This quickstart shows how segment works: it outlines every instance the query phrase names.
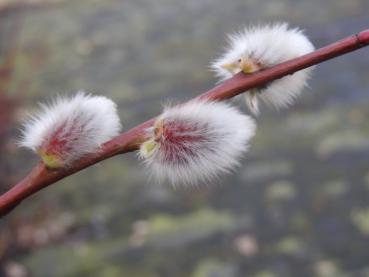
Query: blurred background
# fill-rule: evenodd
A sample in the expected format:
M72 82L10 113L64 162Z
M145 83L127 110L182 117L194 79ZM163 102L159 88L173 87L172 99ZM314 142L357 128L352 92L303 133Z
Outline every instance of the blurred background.
M168 184L151 184L134 153L113 158L65 179L33 196L0 221L0 276L13 277L35 276L40 277L60 276L207 277L369 276L369 106L369 49L364 49L319 65L309 88L292 108L283 112L267 111L258 118L259 128L251 149L239 170L204 188L174 189ZM212 0L171 1L167 0L58 0L0 0L0 191L5 192L36 164L38 158L16 145L20 125L27 112L36 111L38 101L45 101L58 94L73 93L80 89L110 97L118 103L125 130L159 113L163 103L170 101L184 101L212 87L216 81L208 69L209 62L223 49L225 34L239 29L242 25L278 21L287 21L306 30L317 48L350 34L369 27L369 2L365 0L283 0Z

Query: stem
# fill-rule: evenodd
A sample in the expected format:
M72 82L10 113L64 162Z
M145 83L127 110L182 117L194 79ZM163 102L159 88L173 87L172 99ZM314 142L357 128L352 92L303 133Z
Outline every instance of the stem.
M139 146L144 140L144 130L152 125L155 119L150 119L113 139L105 143L99 152L85 157L76 162L72 167L54 170L47 169L41 161L36 167L35 166L27 176L7 192L0 196L0 216L6 214L16 206L23 200L38 191L54 183L63 178L73 174L87 167L113 156L137 150ZM260 86L274 80L311 66L356 50L368 45L369 43L369 29L353 35L303 56L288 61L267 69L248 75L240 73L210 90L200 95L195 99L214 100L218 101L231 98L252 88Z

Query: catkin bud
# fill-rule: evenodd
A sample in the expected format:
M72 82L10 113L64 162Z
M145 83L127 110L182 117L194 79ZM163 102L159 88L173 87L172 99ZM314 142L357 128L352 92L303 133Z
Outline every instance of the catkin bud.
M222 174L230 171L237 166L242 155L246 152L250 138L254 135L256 127L254 121L249 117L241 113L235 108L227 104L218 102L193 101L183 105L168 107L163 112L156 120L153 127L148 130L147 140L141 146L139 154L154 177L160 181L167 179L173 184L196 184L200 182L207 182Z
M88 154L97 152L102 144L117 135L121 129L120 121L115 103L109 99L103 96L93 96L79 91L75 96L69 97L57 97L50 105L41 104L41 111L37 114L31 117L25 122L21 141L19 142L20 146L29 148L39 155L47 167L52 168L68 167L76 160Z
M229 36L229 45L223 54L212 63L211 67L215 73L221 80L225 80L242 71L248 74L267 68L297 57L304 55L313 51L314 46L303 32L298 28L289 29L287 23L261 26L246 28L240 32ZM246 103L250 110L255 114L259 113L259 99L271 106L278 108L283 108L292 104L301 93L306 84L311 72L312 67L310 67L269 83L262 87L252 89L246 92L245 97Z

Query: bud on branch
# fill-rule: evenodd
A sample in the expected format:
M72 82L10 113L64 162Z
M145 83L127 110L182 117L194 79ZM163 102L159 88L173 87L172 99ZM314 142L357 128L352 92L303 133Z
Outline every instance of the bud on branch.
M314 51L314 47L306 35L298 28L289 28L287 23L276 23L276 24L245 28L241 31L228 36L228 43L229 45L223 54L210 65L217 76L222 80L226 80L240 72L250 74L273 66L291 59L296 58ZM259 115L259 99L268 105L279 109L291 105L294 101L301 93L307 82L313 67L310 67L279 79L259 87L248 90L245 96L245 101L251 112L255 115Z
M30 149L37 153L41 158L46 166L50 168L68 168L77 160L88 154L99 152L101 145L119 134L120 130L120 121L115 103L109 99L103 96L94 96L88 95L82 92L78 92L74 97L58 97L49 105L41 104L42 111L37 115L31 117L24 123L23 136L19 145Z
M152 176L158 180L168 180L173 184L196 185L200 182L209 182L222 173L227 173L239 164L239 160L248 148L248 142L255 133L256 125L253 119L243 114L237 109L226 103L203 101L191 101L185 104L166 108L164 112L156 119L153 127L148 129L148 138L140 147L140 154Z

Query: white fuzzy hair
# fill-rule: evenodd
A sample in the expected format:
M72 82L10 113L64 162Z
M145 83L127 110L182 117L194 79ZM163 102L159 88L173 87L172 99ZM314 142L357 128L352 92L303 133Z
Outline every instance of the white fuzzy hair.
M19 145L30 149L37 152L51 140L56 138L60 141L65 141L58 157L62 161L64 166L68 166L74 161L89 153L93 153L99 150L100 146L105 142L119 134L121 126L116 104L111 100L103 96L94 96L80 91L73 96L67 97L58 97L48 104L40 104L41 109L38 114L31 116L25 123L22 132L22 137Z
M182 138L182 140L175 142L164 139L158 143L150 155L146 155L140 150L140 154L151 173L158 181L168 180L174 185L179 184L190 185L199 184L199 182L208 182L223 173L229 172L237 166L242 155L248 148L248 142L255 133L256 126L253 119L248 116L243 114L235 108L228 104L217 102L205 102L196 100L183 105L167 107L157 120L161 124L166 128L171 128L171 124L176 122L180 125L195 128L191 130L172 129L173 137ZM196 140L186 139L187 138L201 137Z
M293 58L304 55L313 51L314 46L303 32L297 28L289 29L288 23L277 23L275 24L258 26L247 28L237 33L228 36L229 40L229 44L224 53L211 64L211 68L222 81L229 78L234 75L220 66L229 63L233 63L241 58L251 57L262 64L265 68L270 67ZM278 109L291 105L300 94L305 86L313 67L310 67L269 83L263 88L258 88L255 97L247 91L246 98L249 107L254 114L258 114L258 103L257 98L262 99L264 103L273 106ZM251 98L256 97L256 99Z

